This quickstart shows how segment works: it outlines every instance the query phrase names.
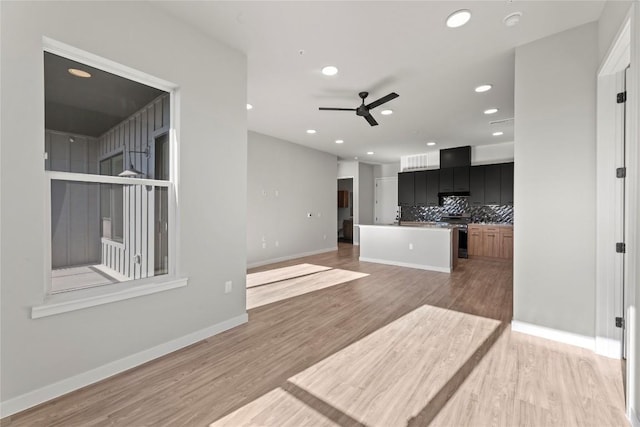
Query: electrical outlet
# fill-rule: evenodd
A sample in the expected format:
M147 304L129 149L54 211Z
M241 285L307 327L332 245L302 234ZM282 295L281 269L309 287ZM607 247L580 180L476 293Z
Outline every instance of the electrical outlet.
M230 293L232 290L232 281L226 281L225 284L225 293Z
M413 244L411 243L409 243L409 250L413 250Z

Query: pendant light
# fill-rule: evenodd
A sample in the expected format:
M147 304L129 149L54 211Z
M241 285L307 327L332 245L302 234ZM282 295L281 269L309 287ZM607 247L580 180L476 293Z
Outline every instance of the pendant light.
M149 154L149 149L148 147L143 151L129 150L129 156L130 158L129 167L117 175L120 177L130 177L128 178L136 177L140 175L144 175L143 172L134 167L132 159L132 153L140 153L145 154L148 160Z

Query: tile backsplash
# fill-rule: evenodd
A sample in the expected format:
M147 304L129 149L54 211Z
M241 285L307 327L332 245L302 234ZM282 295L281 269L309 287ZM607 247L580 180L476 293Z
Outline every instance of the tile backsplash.
M442 216L455 215L459 215L465 213L469 214L473 223L502 223L513 224L514 220L514 215L513 206L507 205L473 206L469 206L467 197L457 196L445 196L443 200L442 206L425 206L401 207L401 221L440 221Z

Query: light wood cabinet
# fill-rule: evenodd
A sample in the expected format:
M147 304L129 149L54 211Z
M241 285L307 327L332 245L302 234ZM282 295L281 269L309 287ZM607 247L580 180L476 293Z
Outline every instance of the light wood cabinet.
M471 257L479 257L513 260L513 227L509 226L496 226L480 224L468 225L468 255Z
M500 230L499 234L500 240L500 258L509 259L513 259L513 228L504 228Z
M468 235L467 248L469 256L481 256L483 252L482 241L482 229L479 227L470 225L468 228Z

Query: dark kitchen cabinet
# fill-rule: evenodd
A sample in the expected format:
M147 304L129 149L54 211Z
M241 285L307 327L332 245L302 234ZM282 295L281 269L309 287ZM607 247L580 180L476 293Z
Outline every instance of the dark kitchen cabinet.
M485 181L484 204L487 205L499 205L501 202L501 164L485 165Z
M500 204L505 205L513 205L514 187L514 163L506 163L500 165L501 169L501 176L500 199Z
M427 193L426 204L428 206L439 206L439 198L438 194L439 190L439 182L440 174L439 170L429 170L425 171L426 175L426 195Z
M427 205L427 171L418 171L414 173L414 206L423 206Z
M454 168L444 168L439 170L439 191L443 193L452 193L454 190Z
M414 195L414 180L415 172L403 172L398 174L398 206L415 206Z
M472 166L470 169L470 185L469 189L470 193L470 196L468 200L470 206L483 206L485 203L485 166Z
M453 192L469 192L470 180L469 181L470 167L468 166L461 167L457 167L453 168Z

